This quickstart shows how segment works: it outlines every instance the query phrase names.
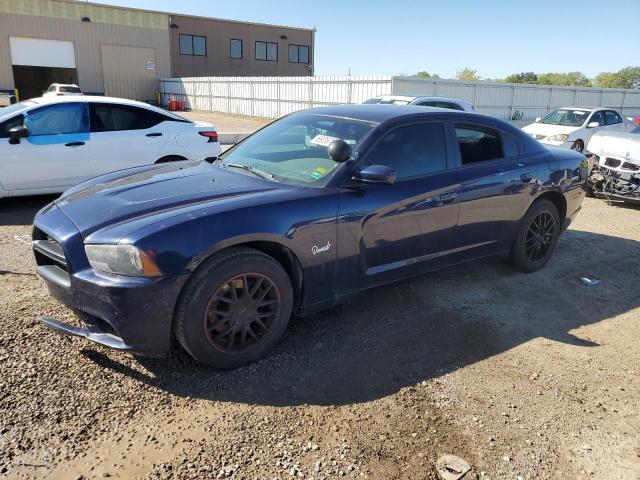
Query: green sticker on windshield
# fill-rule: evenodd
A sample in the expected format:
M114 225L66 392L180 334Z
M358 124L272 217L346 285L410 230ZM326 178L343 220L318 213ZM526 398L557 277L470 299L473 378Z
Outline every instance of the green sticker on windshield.
M323 167L319 166L311 173L311 177L317 180L318 179L319 179L328 171Z

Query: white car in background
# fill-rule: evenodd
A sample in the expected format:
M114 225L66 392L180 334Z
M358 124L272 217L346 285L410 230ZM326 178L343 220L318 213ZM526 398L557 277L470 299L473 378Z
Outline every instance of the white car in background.
M544 144L567 148L583 153L589 141L595 133L604 132L624 132L630 130L633 124L625 119L614 109L602 108L564 107L552 111L541 118L537 118L536 122L521 128L526 132Z
M193 122L172 113L137 101L97 96L56 96L31 99L0 109L0 197L53 193L59 193L88 178L121 169L169 161L196 160L220 156L221 149L214 126L204 122Z
M593 136L588 144L588 148L592 155L590 160L591 168L587 182L588 191L593 194L600 195L628 202L640 203L640 125L636 125L631 131L626 133L616 132L600 133Z
M78 85L72 84L64 84L54 83L49 86L47 90L43 95L44 97L55 96L84 95Z
M446 97L428 96L423 96L419 97L415 96L386 95L375 97L367 100L362 104L385 104L408 105L413 105L452 109L462 111L475 112L472 104L465 101Z

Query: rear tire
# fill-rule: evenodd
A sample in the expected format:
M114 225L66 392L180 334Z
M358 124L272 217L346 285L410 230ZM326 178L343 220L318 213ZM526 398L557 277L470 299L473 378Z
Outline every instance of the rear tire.
M512 265L523 272L530 273L544 267L551 257L555 249L561 229L560 218L557 207L549 200L543 199L535 202L529 209L522 220L519 232L512 246L509 260Z
M251 248L232 248L211 257L195 272L184 288L176 309L174 324L176 337L184 349L197 361L221 369L232 369L258 360L279 340L285 331L292 313L293 293L290 279L280 264L270 256Z

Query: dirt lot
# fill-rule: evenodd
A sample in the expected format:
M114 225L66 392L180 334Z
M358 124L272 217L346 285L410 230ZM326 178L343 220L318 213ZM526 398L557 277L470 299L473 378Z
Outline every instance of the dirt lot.
M387 288L314 317L294 322L276 350L265 360L237 371L219 372L199 366L179 351L162 360L137 359L77 340L67 341L41 328L34 319L45 313L73 322L74 315L50 299L41 280L35 276L30 247L15 236L28 235L33 214L50 199L0 200L0 440L0 476L11 478L146 478L319 479L326 478L437 479L433 463L443 452L461 456L473 466L466 478L517 479L640 479L640 285L640 209L588 199L578 220L559 242L557 253L545 270L529 275L516 273L500 262L485 262L432 274L411 282ZM584 276L602 279L601 286L585 286L578 279Z
M191 120L199 120L212 123L216 128L218 132L225 133L240 133L244 132L248 133L252 132L273 121L273 119L235 115L226 113L204 112L195 111L193 112L178 112L178 114Z

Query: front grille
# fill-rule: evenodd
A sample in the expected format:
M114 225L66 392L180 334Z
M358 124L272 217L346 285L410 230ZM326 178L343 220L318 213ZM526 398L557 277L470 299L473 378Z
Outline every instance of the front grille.
M629 162L624 162L621 168L631 171L640 171L640 166L636 164L633 164Z
M43 276L48 279L66 287L70 286L70 278L67 260L60 242L36 227L34 227L32 236L33 242L33 248L38 272Z
M606 158L605 163L605 165L612 168L616 168L620 166L622 162L620 160L612 158Z

